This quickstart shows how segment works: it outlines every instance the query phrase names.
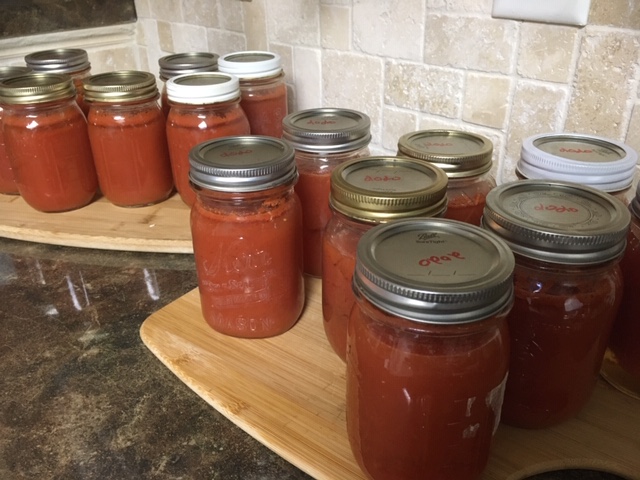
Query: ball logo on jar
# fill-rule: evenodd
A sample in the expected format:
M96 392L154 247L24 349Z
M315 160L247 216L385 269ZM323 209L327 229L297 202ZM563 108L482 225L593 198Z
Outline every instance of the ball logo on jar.
M430 142L426 141L428 142L422 142L423 147L441 147L445 148L449 147L453 147L453 143L449 142Z
M398 175L390 176L389 175L377 176L366 175L364 179L365 182L381 182L398 181L402 180L402 177Z
M453 251L443 255L433 255L427 258L423 258L418 262L420 266L424 267L428 267L434 265L441 265L448 262L459 260L465 260L465 258L459 251Z
M577 208L565 206L566 205L543 204L541 203L533 207L535 210L542 211L553 211L559 213L575 213L579 211Z
M240 150L236 150L232 151L224 152L220 154L220 157L225 157L240 156L249 154L253 153L253 150L249 149L244 149Z
M307 124L312 125L333 125L337 123L336 121L332 120L313 120L311 119L307 121Z
M594 150L590 149L583 149L565 148L563 147L559 149L559 152L568 153L589 154L595 153L594 152Z

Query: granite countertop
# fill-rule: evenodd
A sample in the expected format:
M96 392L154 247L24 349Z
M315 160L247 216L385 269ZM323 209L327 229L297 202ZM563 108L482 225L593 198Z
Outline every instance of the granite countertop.
M243 432L194 393L167 369L141 342L139 331L142 322L151 314L196 287L196 278L192 255L106 251L61 247L0 238L0 369L0 479L89 479L112 480L118 479L299 480L311 478ZM621 477L585 470L543 474L531 478L537 480L613 480Z

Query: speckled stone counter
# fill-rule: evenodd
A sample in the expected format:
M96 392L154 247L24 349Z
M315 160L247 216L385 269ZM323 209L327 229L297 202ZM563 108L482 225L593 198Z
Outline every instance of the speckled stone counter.
M138 332L142 322L151 314L194 288L196 281L192 255L117 252L69 248L0 239L0 456L0 480L51 479L55 480L86 479L114 480L118 479L299 480L311 478L250 437L201 399L172 374L142 343ZM597 472L580 471L538 475L535 480L612 480L618 477Z

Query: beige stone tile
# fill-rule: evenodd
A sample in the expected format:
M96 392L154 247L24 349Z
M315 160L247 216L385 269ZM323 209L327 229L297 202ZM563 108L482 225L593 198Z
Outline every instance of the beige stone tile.
M174 52L176 51L174 47L172 26L169 22L163 21L156 22L158 44L160 49L164 51L170 52Z
M385 106L383 109L382 136L381 143L384 148L397 154L398 139L403 135L417 130L418 115L414 112L406 110L400 110L396 108Z
M214 0L182 0L182 7L184 22L193 25L198 25L210 28L218 28L221 26L218 14L218 1Z
M625 143L635 149L638 154L640 154L640 103L635 103L632 112L626 137L624 140Z
M571 79L574 56L578 39L579 29L573 27L525 22L521 24L520 48L517 69L519 74L524 77L546 81L568 83Z
M206 27L180 23L175 23L171 25L174 50L178 52L206 51L208 47L207 32Z
M513 69L514 50L517 43L517 22L487 18L437 14L428 14L426 18L425 49L424 59L426 63L491 72L510 73Z
M344 6L328 5L320 5L320 12L321 44L323 48L328 48L342 50L349 50L351 45L351 13L352 9Z
M503 128L505 125L509 102L509 96L511 88L511 81L510 77L484 74L468 73L466 80L466 85L463 102L462 119L467 122L497 128Z
M591 25L603 25L640 30L640 3L636 0L592 0L591 5L588 22Z
M243 2L244 24L244 31L247 41L247 49L254 50L268 50L269 40L267 30L266 18L267 18L265 0L253 0L250 2Z
M182 2L171 0L149 0L150 12L151 19L162 20L170 22L179 22L183 21L182 8Z
M388 61L385 66L384 101L388 104L432 114L455 118L459 117L463 85L463 73L422 64Z
M384 64L381 58L353 53L346 53L333 50L327 50L322 54L323 90L322 106L351 108L366 114L371 118L372 134L375 138L374 142L380 142L381 106L383 87Z
M207 29L207 51L221 55L233 52L246 50L246 39L244 35L240 33L216 29Z
M320 46L320 31L319 8L317 0L278 0L268 3L269 9L267 17L268 31L270 35L269 42L275 42L288 43L292 45Z
M386 56L399 59L405 59L417 61L421 60L422 44L424 36L424 26L422 20L424 16L424 0L354 0L353 13L353 42L356 49L366 53Z
M153 73L157 78L157 72L158 68L154 68L150 65L149 58L149 51L146 47L142 46L138 46L136 54L137 54L137 64L136 69Z
M291 77L286 81L290 82L293 75L294 69L294 46L284 44L272 43L268 50L279 55L280 55L283 69L285 73L285 76Z
M322 56L319 48L298 47L294 47L293 52L293 75L291 76L292 82L296 92L296 104L294 108L295 111L304 109L315 108L322 106Z
M490 14L492 10L493 0L427 0L427 8L432 9L463 12L474 12Z
M419 119L418 126L418 130L441 129L460 129L459 121L454 119L449 119L441 117L423 116Z
M340 5L349 6L353 4L353 0L320 0L319 4L324 5Z
M244 28L244 15L243 4L247 3L236 0L218 0L218 13L220 21L220 26L221 28L237 32L243 32Z
M104 49L93 50L91 53L91 69L93 74L122 70L138 69L137 54L137 49L133 44L126 46L117 46Z
M532 135L543 133L558 132L563 130L563 120L568 98L568 93L566 87L523 80L518 82L515 89L508 126L504 161L502 165L502 179L515 179L515 166L520 156L522 141Z
M149 1L151 0L135 0L134 5L135 3L135 8L138 19L145 18L149 18L151 15L151 11Z
M623 32L594 30L585 34L581 43L579 60L577 65L573 90L569 105L566 125L566 129L616 138L622 137L626 126L622 120L628 113L629 99L637 93L636 80L640 49L639 38L628 35Z

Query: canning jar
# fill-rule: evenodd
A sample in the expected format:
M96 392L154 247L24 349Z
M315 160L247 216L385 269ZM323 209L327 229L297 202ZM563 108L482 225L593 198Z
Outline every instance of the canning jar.
M490 190L496 186L495 180L491 173L492 163L493 144L491 140L481 135L455 130L421 130L403 135L398 142L398 154L434 163L445 171L450 179L447 189L448 205L445 217L461 221L479 226L485 203L486 196Z
M593 187L611 194L627 205L633 198L635 191L632 185L636 179L637 152L629 146L617 141L603 137L571 133L543 133L526 138L522 143L521 156L516 165L516 172L520 178L531 179L546 179L577 183Z
M19 192L12 170L10 161L6 152L2 124L3 110L0 105L0 194L18 194ZM0 66L0 80L11 77L23 75L31 72L31 69L27 67L15 66Z
M241 105L247 116L251 127L251 133L255 135L265 135L280 138L282 134L282 121L288 112L287 95L287 89L280 55L274 53L262 51L245 51L230 53L222 56L219 60L219 71L235 75L239 78L242 96Z
M349 321L347 360L346 418L349 441L355 457L368 479L379 480L449 479L476 480L486 466L493 436L498 426L509 358L509 341L506 317L513 300L513 256L507 245L494 235L466 223L444 219L425 218L399 220L376 226L364 234L358 246L353 285L358 304Z
M499 185L488 195L483 220L484 227L505 239L515 253L516 267L514 272L515 302L508 319L511 338L510 370L503 408L504 423L525 428L543 428L558 424L576 415L588 401L595 386L612 326L621 302L623 283L619 262L625 247L630 218L629 212L621 202L599 190L571 183L546 180L522 180Z
M120 207L135 207L153 204L166 199L173 192L173 180L166 138L165 118L158 103L158 91L155 76L147 72L126 70L111 72L88 77L85 81L85 98L90 107L88 117L88 132L101 191L110 202Z
M629 206L631 214L631 223L624 255L621 264L624 283L622 302L612 330L600 373L608 382L621 391L633 397L640 399L640 297L637 290L640 283L640 189L636 188L636 196Z
M23 76L13 77L0 81L0 104L4 110L3 127L7 152L9 156L19 192L27 204L39 211L54 212L77 209L91 202L97 191L98 185L87 128L87 121L75 100L75 90L72 79L68 75L49 73L32 73Z
M331 191L329 200L331 215L323 235L322 268L322 309L324 330L330 345L342 360L346 360L347 322L356 301L351 286L355 264L356 246L362 235L375 225L402 218L415 217L440 217L446 211L446 198L447 176L440 168L421 161L405 158L379 156L356 159L341 164L334 169L331 178Z
M57 48L55 49L45 50L31 53L25 56L26 65L31 68L33 72L66 74L72 77L76 92L76 100L82 111L86 116L88 112L88 106L84 100L83 80L91 74L91 66L89 61L87 52L79 48Z
M369 156L369 143L371 139L369 117L363 113L353 110L338 108L319 108L304 110L287 115L283 122L283 138L291 144L296 151L296 160L300 176L296 191L302 204L303 212L304 273L314 276L322 276L322 238L325 227L331 216L329 205L330 185L331 174L335 167L346 161L362 157Z
M159 65L159 77L162 82L162 86L160 103L165 117L168 115L170 107L168 101L166 84L167 80L175 76L190 73L218 71L218 54L207 52L184 52L161 57L158 61Z
M191 179L198 197L191 211L191 229L202 312L206 321L214 330L227 335L248 338L269 337L283 333L295 324L304 306L304 278L302 268L301 207L293 188L298 176L292 148L281 140L264 136L235 136L203 142L191 151Z
M167 119L166 132L173 175L176 188L182 199L187 205L192 206L195 201L195 194L189 183L189 153L192 148L202 142L219 137L251 134L246 115L240 106L240 92L238 79L231 75L215 72L202 72L175 76L166 81L170 109Z

